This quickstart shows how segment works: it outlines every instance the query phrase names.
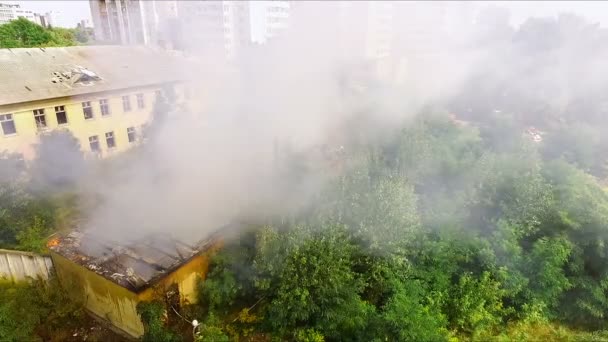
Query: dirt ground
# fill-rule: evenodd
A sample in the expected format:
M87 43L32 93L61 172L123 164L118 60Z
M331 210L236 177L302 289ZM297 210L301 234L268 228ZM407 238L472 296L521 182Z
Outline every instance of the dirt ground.
M43 341L48 342L78 342L82 341L95 342L128 342L132 341L110 330L106 324L101 323L93 318L87 316L87 317L82 323L75 327L67 327L61 330L52 332L52 336L43 337Z

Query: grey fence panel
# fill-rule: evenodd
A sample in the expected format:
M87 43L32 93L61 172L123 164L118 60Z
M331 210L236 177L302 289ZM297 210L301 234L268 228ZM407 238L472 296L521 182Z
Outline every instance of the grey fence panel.
M26 252L7 250L0 249L0 278L8 279L16 282L26 280L30 278L37 278L48 279L49 276L52 270L52 262L50 257Z

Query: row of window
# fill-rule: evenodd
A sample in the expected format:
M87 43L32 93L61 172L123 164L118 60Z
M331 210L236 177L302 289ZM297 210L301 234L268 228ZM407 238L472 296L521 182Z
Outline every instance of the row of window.
M82 103L83 112L85 120L94 119L93 111L90 100ZM108 99L100 99L99 102L100 112L102 116L107 116L111 114L111 112ZM131 101L131 96L127 95L122 97L122 104L124 112L128 112L132 110ZM136 94L137 109L144 109L145 105L144 94Z
M16 134L16 128L12 114L6 114L4 115L0 115L0 124L4 135ZM47 123L45 109L42 108L33 110L33 113L36 126L39 129L44 129L47 127ZM54 106L55 112L58 125L63 125L68 123L68 119L65 106ZM94 118L93 111L91 104L91 101L81 102L85 120L89 120ZM108 99L99 99L99 105L101 116L107 116L111 114L111 112ZM131 103L131 96L127 95L122 97L123 112L128 112L132 110ZM144 94L140 93L135 95L138 109L145 109L145 103ZM156 97L160 96L160 91L156 91Z
M100 152L100 148L99 137L96 135L88 137L89 141L90 148L92 152ZM116 147L116 143L114 133L113 131L105 133L105 137L106 143L108 149L112 149ZM132 143L136 141L136 133L134 127L128 127L127 130L128 143Z

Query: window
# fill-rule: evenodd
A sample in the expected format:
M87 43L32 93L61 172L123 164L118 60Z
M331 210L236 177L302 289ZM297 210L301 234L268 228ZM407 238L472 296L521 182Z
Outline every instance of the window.
M136 95L137 103L138 108L141 109L145 108L144 96L145 95L141 93Z
M123 109L126 113L127 112L131 110L130 96L127 95L122 97Z
M14 134L16 133L16 129L13 118L12 114L6 114L4 115L0 115L0 121L2 129L4 135L9 135Z
M101 115L104 116L110 115L110 111L108 101L107 99L101 99L99 100Z
M99 142L98 140L98 136L94 135L96 136L93 136L89 137L89 140L91 151L95 152L99 152L100 150Z
M56 106L55 109L56 116L58 125L63 125L68 123L67 116L67 114L64 106Z
M105 136L108 149L109 148L113 148L116 146L114 137L114 133L112 132L108 132L104 134L106 135Z
M134 127L128 127L127 130L128 139L129 143L131 143L135 142L136 138L136 134L135 129Z
M86 101L88 102L82 102L82 106L84 115L84 117L86 120L93 119L93 113L90 101Z
M44 109L37 109L33 111L35 122L38 129L43 129L47 127L45 115L44 113Z

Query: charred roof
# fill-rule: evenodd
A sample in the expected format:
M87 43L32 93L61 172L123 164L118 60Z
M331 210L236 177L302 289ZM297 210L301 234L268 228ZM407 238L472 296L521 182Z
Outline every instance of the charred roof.
M164 236L149 236L126 244L108 240L96 235L79 231L74 231L66 235L49 241L49 248L56 253L80 265L129 290L137 293L149 287L200 253L210 248L218 236L214 235L192 244L180 241Z

